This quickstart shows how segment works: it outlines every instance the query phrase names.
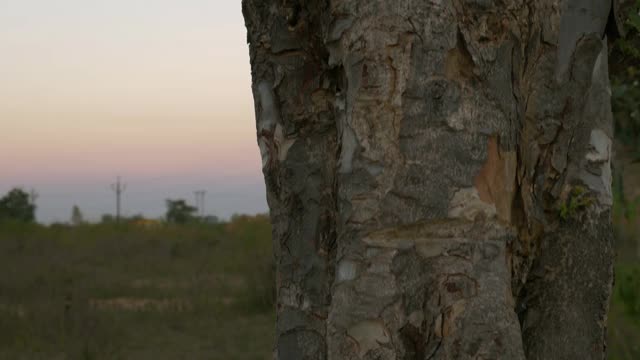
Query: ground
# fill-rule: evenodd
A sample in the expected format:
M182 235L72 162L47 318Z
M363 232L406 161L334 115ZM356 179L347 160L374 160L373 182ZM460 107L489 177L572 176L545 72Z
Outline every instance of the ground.
M137 226L89 225L78 227L53 227L6 225L0 228L0 359L269 359L272 349L274 316L271 294L273 281L269 224L265 217L238 218L230 224L179 226L151 228Z

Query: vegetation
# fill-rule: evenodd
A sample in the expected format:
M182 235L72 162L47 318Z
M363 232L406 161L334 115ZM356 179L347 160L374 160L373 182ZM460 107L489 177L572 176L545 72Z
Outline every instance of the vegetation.
M616 282L609 317L608 338L609 336L609 358L612 360L625 360L640 359L640 327L640 264L636 262L634 263L619 263L616 267Z
M8 193L4 197L0 199L0 221L5 221L10 220L22 222L35 222L35 205L30 201L29 194L19 188L15 188Z
M166 199L167 208L166 217L167 222L179 224L183 224L194 221L196 219L195 214L197 210L196 208L187 204L185 200L181 199L176 200Z
M640 160L640 106L640 66L640 22L640 0L636 0L635 5L630 7L628 19L625 26L626 36L616 41L611 58L612 102L615 122L616 138L626 146L628 151L633 152L636 158Z
M639 228L633 228L633 223L640 223L639 212L640 198L632 199L625 198L623 188L627 186L640 186L640 184L623 184L622 172L626 170L620 166L615 169L613 218L617 233L617 250L616 279L609 317L609 351L610 359L640 359L640 286L640 260L637 255L640 238ZM623 153L636 161L640 160L640 69L638 65L640 61L640 0L636 0L635 5L630 8L630 15L626 25L627 36L616 41L611 58L612 102L615 122L616 140L623 146L619 150L618 157ZM626 235L622 235L621 228L627 228ZM623 238L630 237L632 241Z
M76 226L80 225L84 223L84 217L80 209L77 205L74 205L72 209L71 222L71 224Z
M46 227L13 221L0 224L0 359L269 359L272 349L274 316L273 305L275 283L270 238L270 225L266 216L238 216L228 223L210 224L194 223L187 225L163 224L157 227L138 226L133 223Z
M582 186L574 186L566 202L561 204L559 208L559 214L562 220L566 220L570 218L577 218L580 211L584 210L590 206L594 203L594 199L588 194L588 190Z

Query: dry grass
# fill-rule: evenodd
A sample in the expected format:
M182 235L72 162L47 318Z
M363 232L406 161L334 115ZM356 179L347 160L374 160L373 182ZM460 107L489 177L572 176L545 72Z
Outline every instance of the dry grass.
M78 227L49 227L0 224L0 359L267 359L271 357L274 328L274 316L272 307L273 279L271 257L270 227L266 217L236 218L232 224L153 227L90 225Z

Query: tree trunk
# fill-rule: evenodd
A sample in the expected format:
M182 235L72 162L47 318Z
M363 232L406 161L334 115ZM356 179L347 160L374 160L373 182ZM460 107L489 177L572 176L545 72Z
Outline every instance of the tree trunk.
M611 1L509 0L243 0L250 49L258 136L272 221L277 268L277 359L600 359L604 357L606 316L612 281L611 178L610 164L612 128L605 28L611 12Z

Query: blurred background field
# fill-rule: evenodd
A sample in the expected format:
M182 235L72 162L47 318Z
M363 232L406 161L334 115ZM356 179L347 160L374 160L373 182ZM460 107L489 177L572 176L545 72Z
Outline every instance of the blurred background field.
M265 216L239 216L227 223L211 224L166 225L106 224L71 226L62 225L44 226L32 224L5 223L0 226L0 359L269 359L272 350L274 319L273 303L274 279L269 222Z

